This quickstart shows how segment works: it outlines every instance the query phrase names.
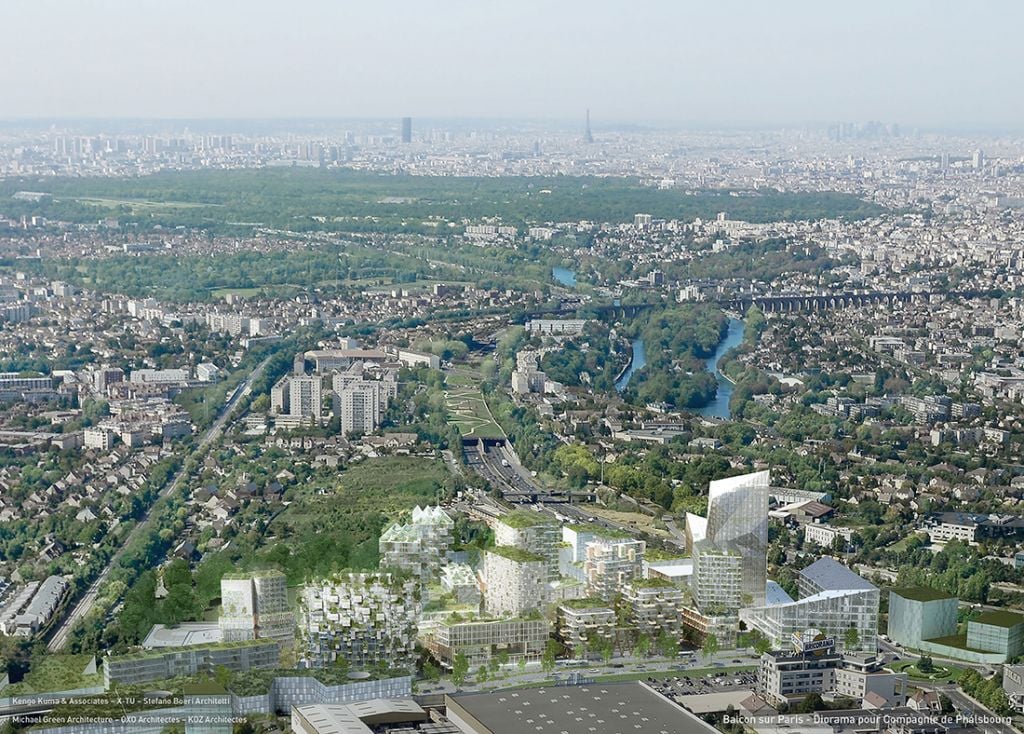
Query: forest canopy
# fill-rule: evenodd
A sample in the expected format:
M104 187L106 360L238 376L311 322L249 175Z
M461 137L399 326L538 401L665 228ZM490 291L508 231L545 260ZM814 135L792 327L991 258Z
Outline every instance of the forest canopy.
M0 199L8 216L41 216L54 220L86 223L108 218L137 223L141 229L181 226L232 232L256 226L302 231L348 231L448 233L450 224L496 216L510 225L587 220L618 223L631 221L638 211L658 218L687 220L710 218L725 210L731 218L754 222L812 220L823 218L861 219L882 213L882 208L851 195L837 192L752 192L663 190L648 186L633 178L566 177L440 177L383 175L349 170L283 167L263 169L166 172L138 178L14 178L0 183ZM11 199L21 189L52 194L37 201Z

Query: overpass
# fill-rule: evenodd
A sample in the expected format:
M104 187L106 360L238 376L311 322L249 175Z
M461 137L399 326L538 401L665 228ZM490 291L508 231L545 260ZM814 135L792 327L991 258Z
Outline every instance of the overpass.
M795 311L813 311L859 307L874 304L894 305L898 303L906 304L918 299L926 300L931 293L911 292L885 293L881 292L868 292L862 293L850 292L848 293L765 296L743 296L702 301L691 301L682 303L713 303L724 309L744 314L753 304L766 313L781 313ZM621 304L590 305L580 309L583 315L592 314L604 321L631 319L650 309L657 307L672 307L675 303L667 301ZM549 310L534 312L531 316L552 316L555 312Z
M539 308L523 313L518 322L523 323L534 318L559 318L596 317L602 320L611 321L631 318L651 308L661 306L671 306L673 302L669 301L659 301L623 304L580 304L575 308L567 310L563 308Z

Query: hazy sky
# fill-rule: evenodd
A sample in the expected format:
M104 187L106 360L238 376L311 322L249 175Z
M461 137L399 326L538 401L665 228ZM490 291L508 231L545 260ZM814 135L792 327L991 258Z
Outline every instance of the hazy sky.
M933 125L985 124L1024 127L1024 97L1021 93L1024 47L1018 40L1024 17L1024 3L1017 0L627 0L11 0L2 0L0 54L0 117L482 117L579 119L588 106L596 120L756 122L887 121Z

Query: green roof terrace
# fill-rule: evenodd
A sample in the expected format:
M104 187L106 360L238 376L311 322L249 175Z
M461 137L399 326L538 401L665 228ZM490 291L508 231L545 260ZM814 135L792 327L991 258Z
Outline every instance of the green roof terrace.
M534 562L545 562L544 557L534 553L529 552L514 546L493 546L487 548L486 551L519 563Z
M538 512L523 510L515 510L501 517L499 521L510 527L517 529L557 524L554 518Z
M956 598L954 596L942 591L926 587L899 587L890 589L891 591L902 598L919 602L925 602Z
M994 611L987 611L970 621L976 624L980 624L998 627L1009 628L1024 624L1024 615L1016 612L1000 610Z

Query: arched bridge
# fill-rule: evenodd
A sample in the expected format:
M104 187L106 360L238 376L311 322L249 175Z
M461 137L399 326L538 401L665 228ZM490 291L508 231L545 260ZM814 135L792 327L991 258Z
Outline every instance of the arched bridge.
M756 306L764 313L778 313L796 311L813 311L861 307L866 305L881 304L889 306L927 300L931 293L919 292L877 292L855 293L845 293L810 295L788 295L732 298L718 302L721 306L744 314L752 306Z
M929 291L912 291L884 292L864 291L854 292L760 296L737 296L708 301L728 310L744 314L753 304L766 313L780 313L798 311L816 311L862 307L869 305L881 304L892 307L899 305L927 301L933 294ZM582 307L578 312L579 316L613 320L631 318L651 308L672 306L670 301L622 304L593 304ZM998 292L979 290L945 292L940 294L953 297L974 298L998 295ZM538 317L552 313L539 311L526 316Z
M853 308L868 305L881 304L892 307L903 304L927 302L934 293L928 291L902 291L898 292L852 292L821 294L738 297L720 300L718 305L744 314L753 304L765 313L777 313L807 310L813 311L840 308ZM941 292L939 295L969 299L996 296L1000 294L996 291L976 290Z

